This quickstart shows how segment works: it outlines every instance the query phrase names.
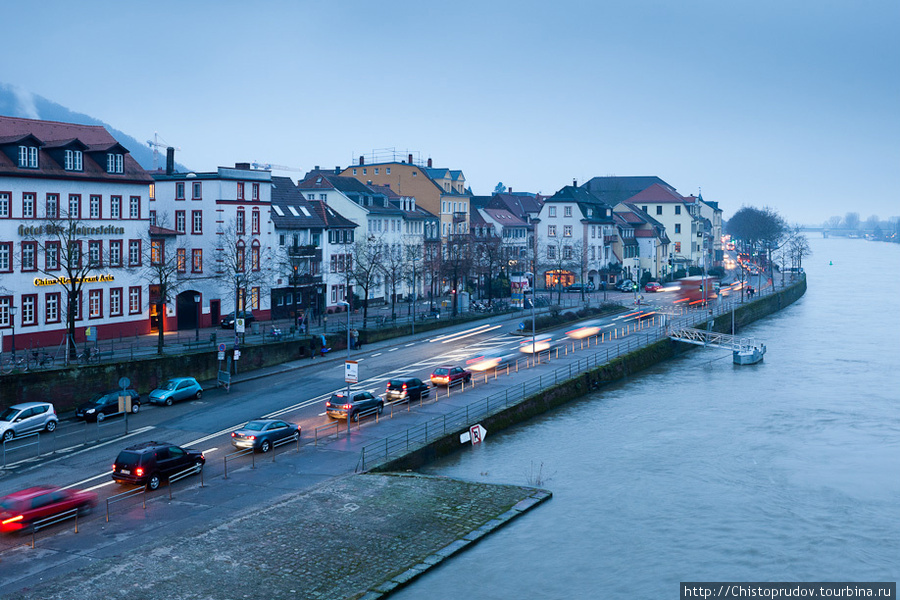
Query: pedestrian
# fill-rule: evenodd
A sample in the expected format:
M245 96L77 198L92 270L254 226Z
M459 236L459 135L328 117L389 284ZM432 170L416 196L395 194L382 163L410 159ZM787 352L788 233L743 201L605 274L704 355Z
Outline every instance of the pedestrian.
M358 349L359 345L359 331L354 328L351 332L351 349Z
M310 354L312 359L314 359L316 355L317 350L316 343L316 339L315 337L311 337L309 342Z

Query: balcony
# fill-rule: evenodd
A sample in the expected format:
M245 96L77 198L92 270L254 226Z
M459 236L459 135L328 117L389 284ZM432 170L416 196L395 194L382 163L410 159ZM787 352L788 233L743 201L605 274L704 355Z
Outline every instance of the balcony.
M296 287L300 287L321 284L322 282L322 275L314 275L304 274L302 275L293 275L288 277L288 285Z
M314 258L321 261L321 249L310 245L305 246L287 246L287 253L290 258Z
M465 222L467 219L468 213L464 212L454 212L453 214L452 212L453 218L453 223Z

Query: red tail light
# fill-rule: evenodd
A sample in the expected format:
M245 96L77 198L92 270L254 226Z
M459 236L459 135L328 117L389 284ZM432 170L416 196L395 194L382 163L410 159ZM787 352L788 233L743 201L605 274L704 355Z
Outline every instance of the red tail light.
M256 438L256 436L250 435L252 436L247 436L247 439L251 440L255 440Z
M402 389L407 389L407 385L405 382L402 386Z
M137 468L135 471L135 475L139 477L143 476L144 472L145 471L141 468Z
M349 410L351 408L351 404L346 404L341 407L344 409Z
M232 432L231 435L231 437L237 437L236 433L234 432Z
M24 516L22 515L18 515L18 516L10 518L3 520L0 524L5 525L15 522L23 520Z

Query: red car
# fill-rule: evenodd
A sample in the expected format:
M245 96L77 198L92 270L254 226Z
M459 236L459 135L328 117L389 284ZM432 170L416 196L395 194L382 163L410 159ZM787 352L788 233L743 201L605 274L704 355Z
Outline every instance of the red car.
M464 382L470 382L472 375L470 371L458 366L442 366L435 369L431 375L430 380L433 385L440 385L449 386Z
M659 282L655 282L651 281L645 285L645 292L657 292L661 290L663 286Z
M33 522L51 517L76 508L79 515L85 515L90 513L97 501L96 493L72 489L64 489L42 486L27 489L8 495L0 500L0 532L13 532L27 530Z

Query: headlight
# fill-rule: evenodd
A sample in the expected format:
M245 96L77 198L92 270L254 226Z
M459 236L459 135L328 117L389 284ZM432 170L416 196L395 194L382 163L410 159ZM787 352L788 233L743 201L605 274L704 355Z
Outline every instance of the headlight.
M93 414L95 411L95 409L91 408L93 409L88 409L86 412L86 414Z

